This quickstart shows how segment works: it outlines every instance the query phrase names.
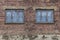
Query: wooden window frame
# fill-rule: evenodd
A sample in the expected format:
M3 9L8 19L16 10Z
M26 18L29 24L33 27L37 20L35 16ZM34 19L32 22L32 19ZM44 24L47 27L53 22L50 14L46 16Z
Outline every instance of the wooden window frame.
M35 18L35 23L54 23L54 9L36 9L35 11L37 11L37 10L42 10L43 11L43 10L49 11L50 10L50 11L53 11L53 22L49 22L47 21L47 22L36 22L37 19ZM48 20L47 18L46 20ZM42 15L42 13L41 14ZM41 18L43 18L41 17ZM36 13L35 14L36 14ZM35 16L36 16L36 15ZM47 15L48 16L48 15Z
M19 22L20 23L16 22L17 23L11 22L12 23L6 22L6 13L5 15L5 23L8 24L22 24L26 21L24 21L25 17L24 19L23 17L23 23ZM17 10L15 11L19 10L23 10L23 14L24 14L24 9L5 9L5 14L7 10ZM25 15L23 15L23 16L24 16ZM12 17L12 16L11 15L11 17Z

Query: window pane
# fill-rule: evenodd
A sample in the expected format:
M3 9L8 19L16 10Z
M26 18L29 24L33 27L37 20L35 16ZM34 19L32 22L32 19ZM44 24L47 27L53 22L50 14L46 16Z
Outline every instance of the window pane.
M11 21L11 11L6 11L6 23L11 23L12 19Z
M53 22L53 11L49 11L48 14L48 22Z
M16 11L14 10L12 10L12 21L13 23L17 23L17 16L18 16Z
M24 12L23 11L19 11L18 16L18 23L23 23L24 21Z
M41 20L40 21L41 17L40 19L41 15L41 12L38 10L36 13L36 21L38 24Z
M42 11L42 18L41 20L43 23L48 21L45 19L47 18L46 15L47 17L47 12L46 11Z

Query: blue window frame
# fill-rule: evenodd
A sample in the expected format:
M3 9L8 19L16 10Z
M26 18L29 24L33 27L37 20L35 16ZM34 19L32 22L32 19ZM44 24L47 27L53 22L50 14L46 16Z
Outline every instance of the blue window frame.
M17 10L13 9L7 9L6 12L6 23L24 23L24 10L22 9L18 10L17 8Z
M36 23L53 23L54 22L53 15L53 10L48 10L40 9L42 10L38 9L36 11Z

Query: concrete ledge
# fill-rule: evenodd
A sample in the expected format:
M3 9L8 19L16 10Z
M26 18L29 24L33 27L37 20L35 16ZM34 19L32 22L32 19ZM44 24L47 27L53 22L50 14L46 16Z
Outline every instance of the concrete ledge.
M2 9L24 9L24 10L28 7L22 6L3 6Z
M55 12L56 10L57 12L58 8L57 6L46 6L42 7L33 7L33 10L38 9L54 9Z

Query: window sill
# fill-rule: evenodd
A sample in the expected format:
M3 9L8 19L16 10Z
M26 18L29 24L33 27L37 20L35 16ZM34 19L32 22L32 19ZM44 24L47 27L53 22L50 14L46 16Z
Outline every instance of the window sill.
M37 24L54 24L54 22L34 22Z
M7 24L25 24L23 23L4 23Z

